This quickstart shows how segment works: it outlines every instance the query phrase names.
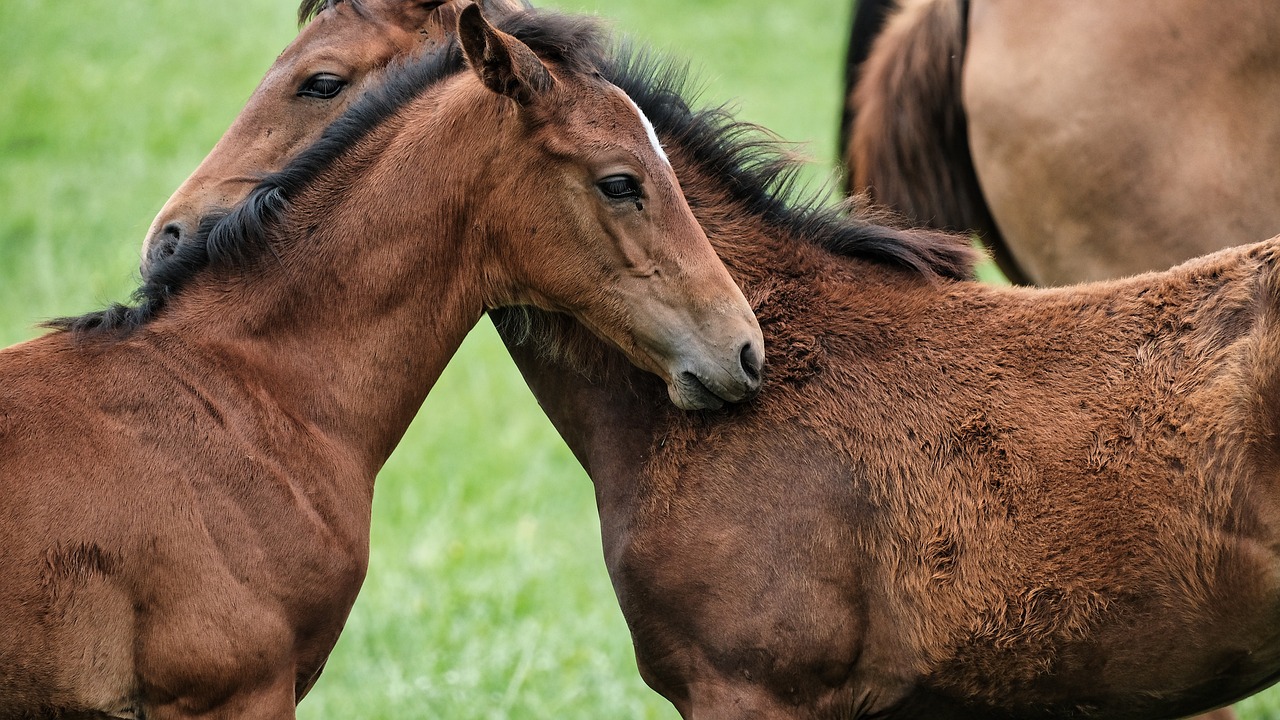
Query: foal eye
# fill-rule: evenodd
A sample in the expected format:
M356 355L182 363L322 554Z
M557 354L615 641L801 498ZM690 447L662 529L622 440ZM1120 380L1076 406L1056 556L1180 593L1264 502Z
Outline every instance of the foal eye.
M636 178L628 175L616 175L604 178L597 183L598 188L606 197L616 200L628 200L640 198L639 182Z
M322 99L331 99L337 96L347 85L347 81L335 75L327 73L320 73L307 79L298 90L296 94L300 97L306 97Z

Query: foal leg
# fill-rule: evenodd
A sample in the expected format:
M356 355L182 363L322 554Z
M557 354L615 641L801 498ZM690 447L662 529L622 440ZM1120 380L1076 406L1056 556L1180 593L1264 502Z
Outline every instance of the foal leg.
M281 672L268 682L258 683L221 700L215 707L202 707L205 703L197 703L188 698L180 698L164 705L148 708L146 715L147 720L294 720L296 716L296 681L291 668L286 672Z

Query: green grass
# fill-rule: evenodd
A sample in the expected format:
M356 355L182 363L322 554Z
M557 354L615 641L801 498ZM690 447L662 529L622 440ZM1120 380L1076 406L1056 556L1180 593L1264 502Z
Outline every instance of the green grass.
M381 477L376 492L370 576L322 680L300 709L302 718L676 718L673 709L638 680L627 633L602 565L592 486L541 414L486 322L473 333L440 382ZM85 311L127 296L134 285L138 246L151 218L224 130L276 55L293 36L293 4L261 0L76 0L3 0L0 4L0 63L8 76L0 109L0 345L32 337L39 319ZM765 125L822 161L809 175L817 183L829 180L840 101L843 52L849 9L831 0L648 0L632 3L562 0L556 6L607 14L636 36L691 60L705 84L705 102L736 101L744 118ZM1280 717L1280 700L1253 700L1246 718Z

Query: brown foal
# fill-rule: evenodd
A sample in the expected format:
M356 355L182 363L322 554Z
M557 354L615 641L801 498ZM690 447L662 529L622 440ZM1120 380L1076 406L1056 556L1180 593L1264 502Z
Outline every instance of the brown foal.
M1204 711L1264 688L1280 674L1280 403L1280 239L1213 255L1164 273L1062 290L1007 289L960 281L968 269L963 239L889 230L782 202L769 192L786 168L714 113L692 114L644 69L624 68L606 75L629 92L655 124L697 217L756 310L772 352L765 388L754 401L721 413L685 414L663 406L661 386L645 380L569 318L540 313L498 313L499 328L535 395L595 482L607 564L647 682L696 720L899 718L1168 718ZM584 384L584 365L603 378Z
M202 218L210 209L230 207L248 194L263 174L279 170L285 161L313 143L325 127L349 107L352 101L379 82L379 76L391 63L438 47L454 33L458 11L470 1L450 0L303 0L297 17L304 26L296 39L279 55L235 121L192 175L182 184L153 221L142 246L142 267L162 258L195 233ZM493 21L527 5L523 0L480 0L485 15Z
M288 718L324 665L365 576L373 480L450 356L485 309L524 303L570 314L640 365L658 374L681 407L713 407L749 397L759 385L761 334L748 306L690 212L668 161L634 102L597 72L599 33L589 22L556 16L518 18L497 32L472 5L459 13L460 42L396 71L359 101L309 149L257 186L245 201L149 267L135 304L61 322L62 330L0 352L0 699L0 718Z

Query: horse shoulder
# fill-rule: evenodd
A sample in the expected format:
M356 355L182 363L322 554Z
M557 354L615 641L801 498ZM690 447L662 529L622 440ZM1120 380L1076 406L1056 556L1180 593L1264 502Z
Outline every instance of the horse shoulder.
M356 464L333 460L338 454L265 401L247 402L244 389L224 388L197 358L187 368L176 349L167 354L148 342L82 346L65 334L56 333L0 352L0 496L0 540L8 550L0 559L0 614L21 619L0 632L0 665L48 668L31 686L42 688L44 706L119 711L121 700L152 687L213 701L239 683L244 670L270 670L296 642L293 628L305 625L318 631L307 642L307 655L318 664L328 652L363 580L367 561L367 513L310 487L334 477L361 473ZM19 684L0 670L0 699ZM284 450L277 458L256 443L273 438ZM92 657L77 655L87 640L100 651Z

